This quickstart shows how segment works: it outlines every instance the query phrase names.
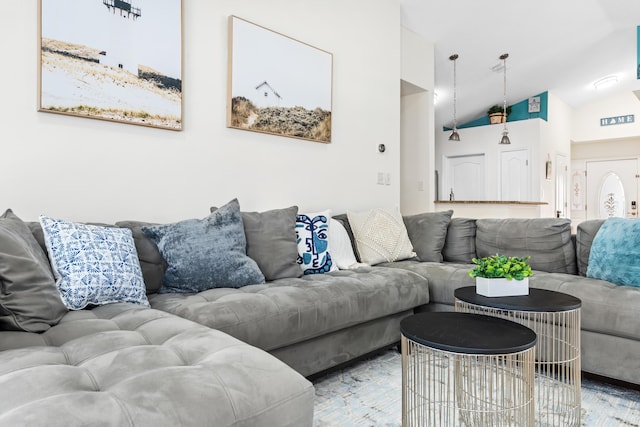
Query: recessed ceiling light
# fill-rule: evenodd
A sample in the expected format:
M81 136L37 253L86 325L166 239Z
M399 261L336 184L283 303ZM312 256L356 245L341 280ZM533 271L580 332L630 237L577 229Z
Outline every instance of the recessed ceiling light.
M614 75L610 76L604 77L598 80L593 83L595 89L601 89L612 85L618 82L618 80L617 76Z

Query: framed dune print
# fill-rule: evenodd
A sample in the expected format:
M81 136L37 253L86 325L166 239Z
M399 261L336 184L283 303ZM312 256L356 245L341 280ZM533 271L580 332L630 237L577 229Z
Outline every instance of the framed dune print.
M227 115L227 127L327 143L331 143L332 95L332 54L235 16L230 16L228 21L229 41Z
M38 111L69 115L174 130L182 130L182 0L39 0L39 70Z

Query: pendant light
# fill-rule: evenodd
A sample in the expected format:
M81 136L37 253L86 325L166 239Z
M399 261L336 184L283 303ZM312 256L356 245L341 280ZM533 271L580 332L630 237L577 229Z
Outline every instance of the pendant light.
M459 58L458 54L452 54L449 58L453 63L453 129L451 134L448 139L451 141L460 141L460 137L457 131L456 110L456 60Z
M510 54L506 53L498 57L503 61L504 79L504 89L503 106L504 124L504 128L501 139L499 144L511 144L508 134L507 125L507 111L506 88L506 60Z

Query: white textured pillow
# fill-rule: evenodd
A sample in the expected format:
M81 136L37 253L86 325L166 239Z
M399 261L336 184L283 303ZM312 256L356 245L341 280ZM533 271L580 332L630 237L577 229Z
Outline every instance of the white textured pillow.
M361 261L371 265L387 262L392 262L417 256L411 243L400 211L396 208L379 208L368 211L362 212L346 212L352 229Z
M40 220L44 234L45 241L57 287L65 306L72 310L79 310L91 304L98 305L120 302L131 302L149 307L146 290L131 230L124 228L95 226L54 219L41 215Z
M329 238L332 256L339 269L347 269L354 268L364 265L359 263L358 263L353 251L350 238L345 228L339 221L332 218L330 222L330 231Z

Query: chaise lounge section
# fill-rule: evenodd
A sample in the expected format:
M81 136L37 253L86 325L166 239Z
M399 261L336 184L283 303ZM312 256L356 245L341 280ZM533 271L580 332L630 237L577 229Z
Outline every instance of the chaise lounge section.
M3 397L0 401L0 426L79 426L96 425L119 426L308 426L312 424L314 390L309 382L276 358L229 335L158 310L143 308L137 305L121 303L101 306L89 310L69 311L57 324L41 334L13 331L0 331L0 388Z

